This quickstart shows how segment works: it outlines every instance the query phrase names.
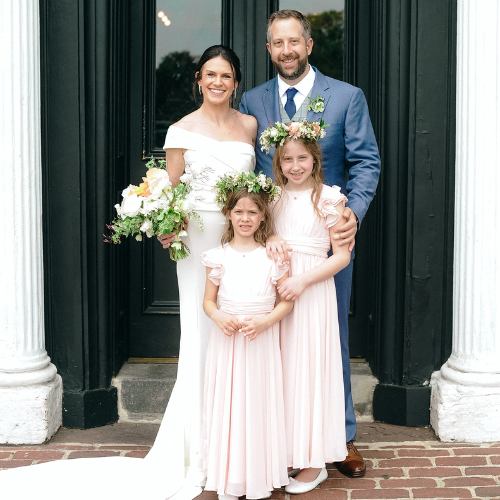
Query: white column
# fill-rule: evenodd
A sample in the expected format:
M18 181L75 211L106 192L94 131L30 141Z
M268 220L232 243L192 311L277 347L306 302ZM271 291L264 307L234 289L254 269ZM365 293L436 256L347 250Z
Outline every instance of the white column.
M500 283L500 36L500 3L496 0L458 0L457 67L457 116L454 261L453 332L452 355L439 371L432 376L431 424L442 441L488 442L500 440Z
M42 234L41 136L40 107L40 59L39 0L0 1L0 149L2 156L0 163L0 400L0 443L20 444L25 443L40 443L51 437L61 424L62 408L62 386L61 379L45 350L44 341Z

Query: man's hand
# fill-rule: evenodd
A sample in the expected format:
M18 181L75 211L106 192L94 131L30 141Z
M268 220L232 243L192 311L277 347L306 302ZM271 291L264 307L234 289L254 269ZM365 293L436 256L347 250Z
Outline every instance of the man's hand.
M240 332L251 341L255 339L265 328L265 317L245 317L241 323L241 327Z
M277 235L273 235L267 240L266 245L266 250L268 258L274 260L276 262L280 259L284 263L289 261L289 256L288 251L292 250L284 239Z
M300 296L303 291L307 288L307 284L305 280L300 275L293 277L287 278L282 284L277 287L278 292L283 300L289 300L293 301Z
M356 216L352 210L346 206L341 216L348 220L344 224L334 228L334 234L333 238L336 240L340 240L338 244L341 246L345 245L349 245L348 250L351 252L354 247L355 243L355 236L357 232L358 225Z
M176 234L172 233L168 234L166 234L159 236L157 236L158 242L159 240L163 247L165 249L169 248L171 244L176 238ZM187 230L188 224L188 220L184 218L184 223L181 229L183 230Z

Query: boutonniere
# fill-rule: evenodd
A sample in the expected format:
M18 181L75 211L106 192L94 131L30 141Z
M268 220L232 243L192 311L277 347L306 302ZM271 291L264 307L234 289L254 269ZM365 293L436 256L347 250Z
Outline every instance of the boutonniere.
M318 93L316 99L310 98L309 97L310 102L309 105L307 109L312 111L315 113L319 113L323 112L325 107L324 102L324 98Z

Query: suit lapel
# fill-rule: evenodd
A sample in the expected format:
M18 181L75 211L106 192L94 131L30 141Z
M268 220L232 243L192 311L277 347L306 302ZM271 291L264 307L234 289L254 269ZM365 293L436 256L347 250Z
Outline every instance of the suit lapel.
M310 109L307 114L307 119L309 122L314 121L318 121L322 119L327 106L331 96L329 92L328 95L326 92L329 88L329 84L327 80L324 75L315 68L314 69L316 72L315 79L311 93L311 98L316 100L318 93L324 98L324 108L323 112L315 113Z
M262 98L263 105L266 115L267 120L269 125L276 123L274 122L280 121L280 117L278 95L278 86L277 77L276 77L268 82L267 90L264 94Z

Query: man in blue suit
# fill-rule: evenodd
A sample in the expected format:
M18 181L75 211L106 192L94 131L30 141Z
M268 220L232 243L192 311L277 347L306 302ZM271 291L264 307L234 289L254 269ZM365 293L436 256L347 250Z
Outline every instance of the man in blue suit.
M267 47L278 73L277 77L243 94L240 106L241 113L253 115L258 120L258 136L271 124L282 121L300 120L317 121L321 119L331 126L326 129L326 137L320 140L323 153L323 166L326 185L339 185L348 199L343 215L348 221L336 237L352 251L356 232L359 228L376 190L380 169L380 158L364 95L361 90L348 84L325 76L309 65L308 59L313 47L310 23L301 13L293 10L282 10L272 14L268 20ZM365 463L353 443L356 435L356 423L351 392L349 347L348 342L348 317L352 277L352 258L351 263L335 276L343 367L346 417L346 433L348 456L343 462L336 463L337 468L348 477L362 477L365 473ZM272 177L272 161L273 149L268 156L257 147L257 169ZM324 101L316 108L319 112L307 109L311 99L317 99L318 93Z

